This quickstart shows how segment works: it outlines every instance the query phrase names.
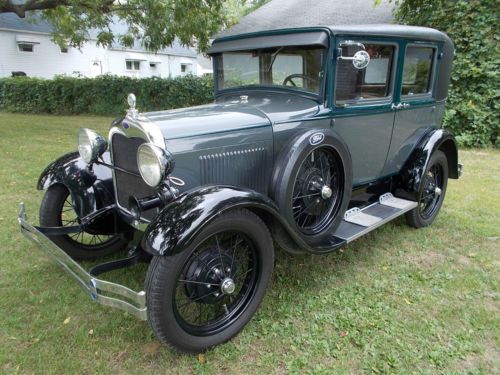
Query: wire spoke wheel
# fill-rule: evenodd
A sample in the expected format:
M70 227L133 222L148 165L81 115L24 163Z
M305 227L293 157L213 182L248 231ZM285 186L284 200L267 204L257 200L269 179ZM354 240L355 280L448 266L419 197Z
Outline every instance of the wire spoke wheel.
M68 234L68 239L76 244L85 246L89 247L96 246L104 246L108 244L114 240L114 236L110 235L106 235L92 234L85 231L81 231L76 233ZM65 199L61 210L60 217L60 221L62 226L71 226L78 225L78 217L74 208L70 195L68 194Z
M431 225L439 212L444 200L447 188L448 172L448 161L446 156L441 150L437 150L430 156L429 165L421 177L417 199L418 206L405 214L407 222L411 227L419 228Z
M293 191L291 201L294 222L303 234L314 234L320 232L327 227L335 216L341 201L341 172L339 166L338 156L328 147L323 147L312 150L303 161L295 177Z
M173 298L174 313L179 324L188 332L194 335L211 335L223 329L233 321L246 306L251 298L257 282L258 269L257 254L253 243L245 234L234 231L215 234L200 244L186 261L178 280Z
M118 234L110 234L109 227L106 232L105 227L110 225L106 221L102 221L95 225L91 232L82 230L78 232L60 235L54 235L50 236L53 242L75 259L82 260L87 260L94 259L114 253L123 249L128 242ZM64 227L77 226L80 222L70 194L68 190L64 185L57 184L50 187L45 194L40 207L40 225L47 227ZM100 229L103 233L98 233Z
M271 278L274 262L274 251L272 237L265 223L254 213L245 209L234 209L221 214L206 225L204 229L193 238L191 243L176 253L154 256L149 266L145 286L148 319L155 334L159 340L184 352L197 353L224 342L235 336L250 320L259 307Z
M423 177L423 187L420 195L419 204L419 208L420 214L423 219L427 219L433 216L436 210L440 205L440 201L442 196L443 184L443 172L441 166L438 164L434 164Z

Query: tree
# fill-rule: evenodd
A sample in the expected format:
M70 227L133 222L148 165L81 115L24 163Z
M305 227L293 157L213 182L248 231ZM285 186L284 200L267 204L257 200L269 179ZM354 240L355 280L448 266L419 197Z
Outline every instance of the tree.
M237 22L247 4L246 0L82 0L27 0L23 1L11 0L0 0L0 13L12 12L23 18L27 16L33 19L42 18L48 21L54 27L53 38L57 44L80 47L89 39L91 30L97 30L97 44L110 47L115 42L130 48L137 39L147 50L158 51L171 45L176 38L184 45L196 45L202 52L208 48L210 37L221 29ZM115 27L120 23L129 26L125 30Z
M456 45L447 108L443 125L456 134L459 142L467 146L486 146L495 145L500 148L500 55L498 26L500 22L500 13L498 9L498 0L389 0L396 5L395 17L399 23L431 27L447 33ZM374 1L380 4L380 0Z

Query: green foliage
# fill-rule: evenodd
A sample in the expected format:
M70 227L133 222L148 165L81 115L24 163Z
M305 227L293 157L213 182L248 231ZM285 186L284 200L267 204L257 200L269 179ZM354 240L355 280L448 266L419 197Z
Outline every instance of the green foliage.
M130 0L124 1L102 0L85 1L75 0L33 0L22 2L15 0L0 0L0 13L12 12L21 17L32 16L34 22L41 17L51 23L54 29L52 39L62 47L68 45L80 48L91 36L95 30L101 30L94 36L98 45L109 47L117 43L130 48L137 42L149 50L156 51L171 46L176 38L184 45L195 46L204 52L210 44L210 38L223 28L231 26L250 10L256 9L268 0Z
M89 40L92 30L100 30L96 37L98 45L109 46L118 43L130 48L136 40L148 50L157 51L170 46L177 37L183 45L195 45L201 50L205 50L209 45L211 36L223 28L235 23L237 19L226 16L225 3L229 0L130 0L124 1L102 0L85 1L75 0L34 0L23 2L12 0L2 0L0 4L0 12L13 12L22 17L32 14L36 10L36 17L42 17L54 26L53 40L61 46L68 45L80 47ZM127 28L116 27L117 21L122 24L126 24Z
M397 5L396 18L401 23L432 27L447 33L454 42L456 49L447 108L444 123L446 127L456 134L459 142L466 146L478 146L482 147L493 144L500 147L500 55L498 26L500 22L500 13L498 9L498 0L399 0L393 2Z
M80 78L60 77L50 80L22 77L0 79L0 110L4 111L28 113L69 114L121 115L127 107L126 97L131 91L137 95L137 107L142 111L146 111L175 108L204 104L213 100L213 85L211 76L200 77L192 76L162 79L157 77L141 79L107 75L96 78Z

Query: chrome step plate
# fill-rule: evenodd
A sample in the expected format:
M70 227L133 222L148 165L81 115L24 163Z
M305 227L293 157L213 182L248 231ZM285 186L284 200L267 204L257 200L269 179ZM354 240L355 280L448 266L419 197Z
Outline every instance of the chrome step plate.
M379 199L379 203L383 205L403 210L408 208L409 207L413 208L415 202L395 197L390 193L384 193Z
M354 240L405 213L418 206L416 202L394 197L391 193L386 193L379 198L379 202L370 205L362 209L358 208L354 208L349 210L345 213L344 218L334 234L334 236L346 241L348 243Z
M344 220L351 223L366 227L369 227L375 224L379 221L383 219L382 218L365 213L361 210L358 209L357 211L353 213L349 213L349 211L347 211L345 215Z

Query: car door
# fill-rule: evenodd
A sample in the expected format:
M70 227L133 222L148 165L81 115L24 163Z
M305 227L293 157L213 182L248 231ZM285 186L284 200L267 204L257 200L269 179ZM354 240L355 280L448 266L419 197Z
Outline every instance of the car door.
M430 129L439 127L444 110L444 103L437 103L434 96L434 83L436 78L440 51L437 44L409 41L402 44L401 49L402 53L399 76L395 93L395 102L393 107L395 111L395 117L393 133L384 174L391 174L398 173L413 150L416 144Z
M357 186L375 180L381 176L386 160L392 133L395 113L392 109L398 51L398 43L383 39L375 39L367 40L345 37L337 41L334 88L333 95L334 121L334 130L339 133L347 144L351 153L353 168L353 185ZM355 67L352 59L345 59L353 56L356 52L364 49L370 56L370 62L365 68L359 69Z

